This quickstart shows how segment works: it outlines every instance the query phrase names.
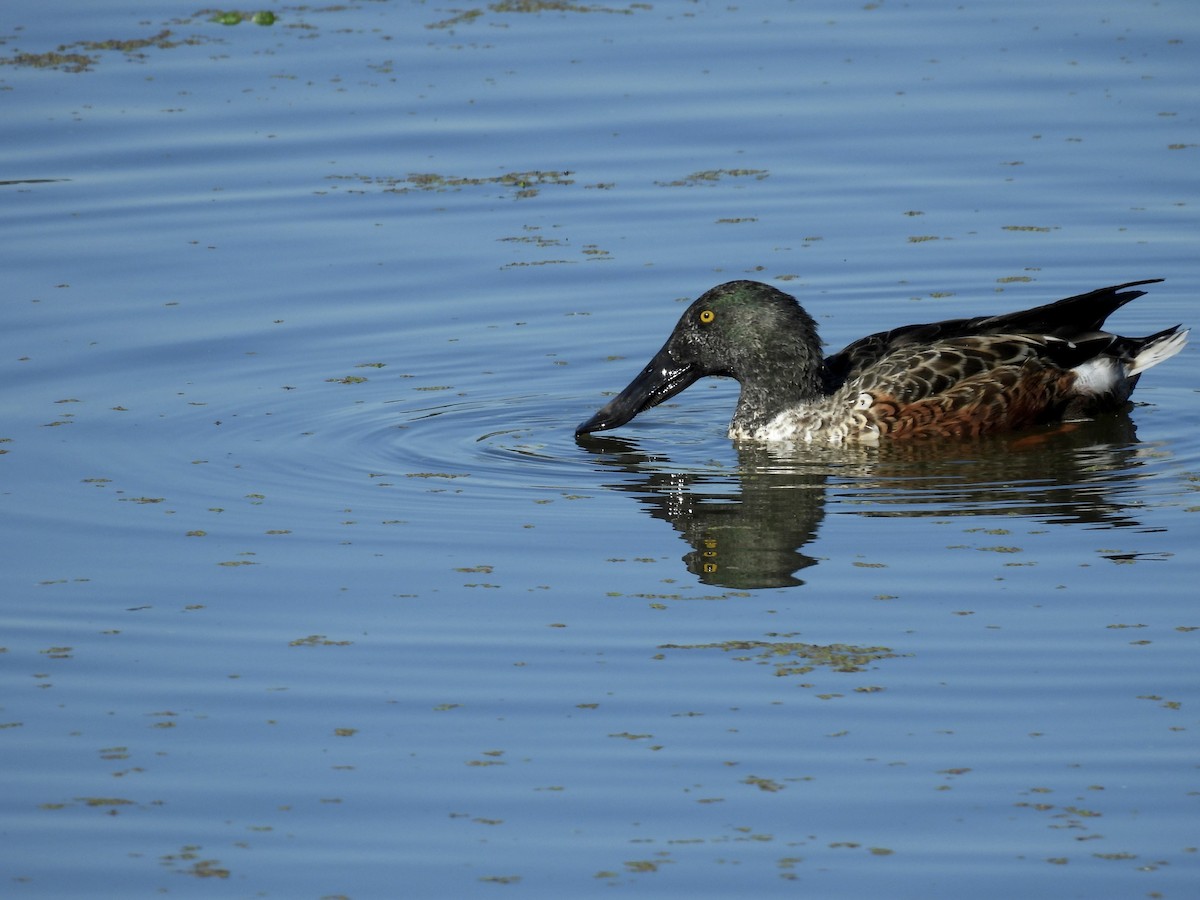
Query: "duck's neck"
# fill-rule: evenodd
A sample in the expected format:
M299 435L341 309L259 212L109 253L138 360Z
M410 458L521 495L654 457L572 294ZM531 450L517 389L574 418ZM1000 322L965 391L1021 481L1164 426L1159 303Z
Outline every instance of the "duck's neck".
M741 390L730 428L752 431L768 423L784 410L819 399L825 392L819 373L819 369L809 363L789 366L775 366L759 373L754 378L744 377L739 378Z
M759 322L735 343L736 350L728 372L740 382L741 390L731 427L751 431L767 423L784 410L816 399L825 393L822 376L823 355L815 321L793 298L787 298L788 303L770 308L774 317L766 322Z

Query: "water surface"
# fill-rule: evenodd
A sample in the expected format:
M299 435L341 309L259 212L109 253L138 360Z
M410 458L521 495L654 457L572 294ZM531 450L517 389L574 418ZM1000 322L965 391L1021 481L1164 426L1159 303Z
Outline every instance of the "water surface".
M0 400L0 532L3 538L0 860L5 896L551 897L588 896L1189 897L1197 882L1196 490L1200 456L1195 347L1146 375L1128 415L967 445L866 451L745 447L724 438L734 386L703 383L619 431L577 441L572 430L646 362L688 301L717 282L750 276L798 295L834 349L872 329L1022 307L1115 282L1165 277L1111 322L1128 335L1196 321L1199 20L1186 0L1114 0L1058 10L1039 3L497 4L453 9L409 1L270 7L275 23L223 25L190 6L16 1L0 21L0 256L5 274Z

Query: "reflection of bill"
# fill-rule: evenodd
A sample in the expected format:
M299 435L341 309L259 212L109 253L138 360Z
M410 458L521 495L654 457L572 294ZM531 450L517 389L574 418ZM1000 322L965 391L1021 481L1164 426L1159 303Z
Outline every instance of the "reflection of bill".
M1129 416L1121 415L964 444L914 443L820 452L806 446L737 444L737 468L681 472L663 455L659 441L653 455L643 452L635 439L583 436L578 441L601 470L621 476L608 486L633 494L647 514L670 523L690 546L682 561L702 583L734 589L782 587L804 584L797 574L819 561L803 551L814 541L829 505L839 513L882 517L1020 515L1051 524L1135 528L1139 523L1130 511L1138 507L1133 492L1144 461Z

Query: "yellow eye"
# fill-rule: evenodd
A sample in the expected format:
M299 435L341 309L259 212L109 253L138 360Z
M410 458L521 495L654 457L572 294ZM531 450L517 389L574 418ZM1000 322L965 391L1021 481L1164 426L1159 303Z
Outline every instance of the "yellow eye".
M704 324L708 324L714 321L715 317L715 313L711 310L705 309L699 315L700 322Z

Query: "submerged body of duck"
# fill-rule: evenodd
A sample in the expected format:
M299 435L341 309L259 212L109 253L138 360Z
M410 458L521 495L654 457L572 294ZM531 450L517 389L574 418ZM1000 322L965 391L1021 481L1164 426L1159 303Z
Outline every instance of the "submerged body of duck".
M910 438L965 438L1092 416L1124 407L1142 372L1181 351L1189 334L1177 325L1146 337L1124 337L1101 330L1108 315L1145 292L1133 288L1162 280L1152 279L1103 288L1019 312L905 326L863 337L827 358L822 355L815 322L793 297L758 281L732 281L707 291L689 307L660 351L631 383L576 431L578 435L615 428L675 395L703 376L723 376L738 379L742 390L728 432L732 439L837 443Z

